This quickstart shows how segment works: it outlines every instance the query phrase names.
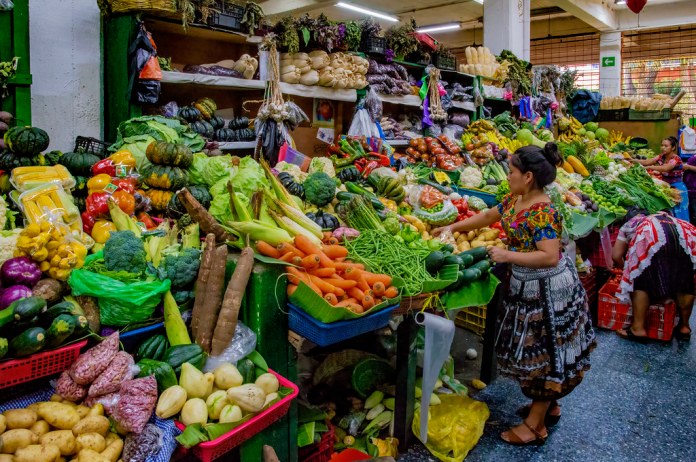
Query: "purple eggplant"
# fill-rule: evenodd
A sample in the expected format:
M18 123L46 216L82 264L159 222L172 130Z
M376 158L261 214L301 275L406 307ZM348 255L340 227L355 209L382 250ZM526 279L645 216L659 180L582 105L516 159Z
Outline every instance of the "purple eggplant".
M0 295L0 309L4 309L11 305L15 301L32 296L32 292L31 288L21 285L13 285L3 289Z
M2 281L3 286L20 285L31 287L35 286L41 278L42 273L38 265L28 257L23 256L12 258L4 262L0 268L0 281Z

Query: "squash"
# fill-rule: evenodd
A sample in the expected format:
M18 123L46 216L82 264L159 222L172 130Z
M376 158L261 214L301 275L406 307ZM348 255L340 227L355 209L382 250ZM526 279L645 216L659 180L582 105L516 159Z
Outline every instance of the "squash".
M136 360L148 359L158 361L162 359L166 351L169 347L169 343L166 337L162 333L149 338L142 343L139 347L136 354Z
M91 169L93 165L100 161L99 157L94 154L87 152L68 152L63 154L61 162L73 175L85 176L86 177L91 177L92 175Z
M186 145L171 143L163 141L154 141L148 145L146 152L146 156L149 161L154 164L176 166L185 169L191 166L193 159L193 153Z
M8 171L8 172L17 167L30 166L41 165L41 160L42 156L37 156L32 158L26 157L22 157L15 154L10 151L4 151L0 156L0 170Z
M214 129L217 130L222 128L225 126L225 122L223 118L215 115L211 117L210 122Z
M214 129L212 125L208 122L204 120L199 120L194 122L190 126L190 128L197 133L207 138L212 138L214 135Z
M228 128L220 128L215 131L215 135L214 137L216 141L223 142L231 142L238 141L237 133L235 130Z
M194 107L190 106L184 106L179 109L178 113L178 117L183 119L187 122L191 123L201 119L202 116L200 110Z
M178 167L162 165L149 165L142 170L142 178L145 184L152 188L168 190L179 190L188 184L188 172Z
M571 174L575 173L574 169L573 168L567 160L565 160L562 165L562 169L566 171L567 173Z
M217 106L215 102L210 98L205 97L197 100L191 105L200 111L201 115L204 120L209 121L214 116L214 112L217 110Z
M572 167L575 172L578 173L584 177L588 177L589 173L581 161L577 157L569 155L566 160Z
M278 179L285 188L291 194L300 198L304 200L305 194L303 186L295 181L293 176L287 172L280 172L278 175Z
M261 411L264 407L266 394L264 392L260 387L254 384L247 384L236 387L230 388L227 392L228 399L239 406L244 411L254 413Z
M212 197L206 186L192 185L187 187L188 190L205 209L209 209L212 199ZM177 194L173 194L167 210L171 213L181 215L187 213Z
M150 199L152 206L156 210L161 211L165 211L170 201L174 194L173 192L159 189L150 189L145 192L146 196Z
M242 128L244 129L239 129L235 131L235 135L238 141L251 141L255 140L256 136L254 130L247 128Z
M32 157L47 149L50 140L48 134L40 128L27 126L17 126L11 128L5 133L4 138L5 145L16 155L24 157Z
M249 122L250 122L248 117L239 117L229 121L228 126L228 128L235 130L236 130L249 127Z

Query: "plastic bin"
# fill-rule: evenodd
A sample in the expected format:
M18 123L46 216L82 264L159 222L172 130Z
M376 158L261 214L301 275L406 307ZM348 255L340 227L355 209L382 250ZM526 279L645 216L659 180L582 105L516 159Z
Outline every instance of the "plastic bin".
M333 426L329 422L328 426L329 430L323 434L320 442L307 446L298 449L298 462L329 462L332 456L335 442L335 431Z
M24 358L8 360L4 362L0 362L0 389L17 385L37 379L61 373L65 370L76 360L80 353L81 349L87 345L87 339L86 339L52 350L40 352Z
M273 374L278 378L280 386L292 389L292 393L281 400L271 407L263 411L248 421L240 425L229 432L212 441L201 443L190 450L190 452L203 462L209 462L217 459L223 456L237 446L259 433L284 416L289 410L292 400L296 398L299 392L298 387L293 383L278 374L270 369L267 371ZM178 428L183 431L186 426L177 421L175 423Z
M289 329L304 337L320 346L328 346L387 326L392 312L398 305L389 306L368 316L351 320L333 322L328 324L317 320L298 307L288 303L289 317Z
M243 28L241 23L244 13L244 7L230 3L224 0L214 2L210 8L210 12L207 18L207 24L213 27L235 31L242 32Z
M85 152L92 153L96 155L102 159L106 158L110 154L108 151L110 144L95 138L78 136L77 135L75 143L74 152Z
M660 110L648 111L643 111L629 110L628 120L669 120L671 117L671 109L664 109Z
M455 320L456 325L471 331L479 335L483 335L485 328L487 306L475 306L473 307L466 307L459 311Z
M461 195L471 196L476 197L481 199L485 202L488 207L492 207L498 204L495 194L488 193L484 191L473 189L463 188L457 187L456 192Z
M598 114L598 122L613 121L627 121L629 116L629 111L628 107L623 109L614 109L600 110Z
M372 54L383 55L386 51L386 39L382 37L372 36L366 37L368 38L363 39L361 44L360 49L363 53Z

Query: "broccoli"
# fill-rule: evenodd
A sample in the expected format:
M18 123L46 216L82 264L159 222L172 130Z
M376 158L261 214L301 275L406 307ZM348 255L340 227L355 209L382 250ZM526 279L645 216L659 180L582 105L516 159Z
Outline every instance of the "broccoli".
M123 271L131 273L142 273L147 269L146 254L143 241L130 230L111 232L110 237L105 244L103 254L106 267L109 271Z
M322 207L330 203L335 198L336 185L335 181L330 176L323 172L316 172L309 175L303 184L306 200L317 207Z
M186 287L196 279L200 263L200 250L192 248L186 248L180 251L168 252L165 248L163 266L159 269L162 269L166 278L171 279L171 288L176 289Z

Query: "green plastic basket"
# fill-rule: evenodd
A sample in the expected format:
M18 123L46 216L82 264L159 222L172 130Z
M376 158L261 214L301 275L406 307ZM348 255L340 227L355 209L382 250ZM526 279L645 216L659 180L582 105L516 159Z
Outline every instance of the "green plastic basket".
M393 381L395 376L395 372L391 365L386 361L382 359L367 358L361 361L355 365L352 375L352 387L362 398L366 398L381 385Z

